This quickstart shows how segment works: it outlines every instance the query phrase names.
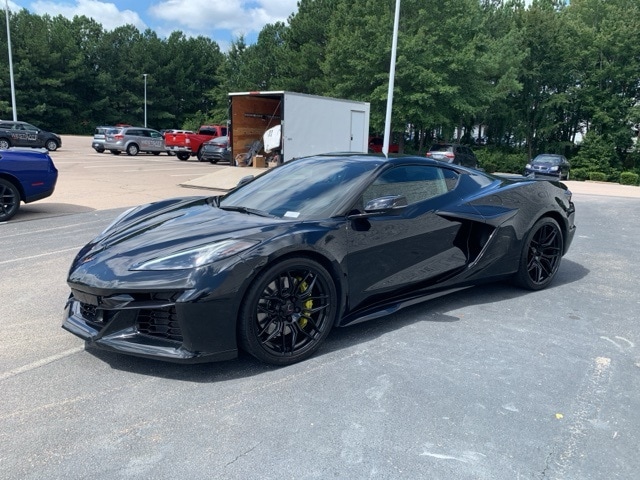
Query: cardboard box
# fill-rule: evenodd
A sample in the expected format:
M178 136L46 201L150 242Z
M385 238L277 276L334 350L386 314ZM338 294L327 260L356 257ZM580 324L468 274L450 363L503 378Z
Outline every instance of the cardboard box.
M263 155L255 155L253 158L253 166L256 168L264 168L266 167L266 163L265 158Z

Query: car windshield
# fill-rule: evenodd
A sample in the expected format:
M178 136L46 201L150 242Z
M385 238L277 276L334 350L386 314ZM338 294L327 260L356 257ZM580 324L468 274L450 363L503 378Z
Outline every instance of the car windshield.
M294 219L318 219L330 217L352 191L368 180L369 175L382 161L377 159L366 160L350 157L310 157L290 162L268 172L222 198L219 207L230 209L234 207L242 207L247 210L259 211L275 217Z
M544 164L559 165L560 163L560 158L556 156L537 156L533 161L534 164Z

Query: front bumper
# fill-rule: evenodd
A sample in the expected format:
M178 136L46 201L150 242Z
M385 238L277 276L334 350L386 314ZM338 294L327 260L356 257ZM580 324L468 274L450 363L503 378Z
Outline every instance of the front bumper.
M235 335L235 318L230 322L217 322L211 315L212 311L228 314L225 310L226 305L215 302L190 303L192 291L155 294L136 295L120 294L101 296L73 289L65 306L62 328L84 340L87 346L142 357L180 363L199 363L225 360L235 358L237 354Z
M165 148L168 152L179 153L187 153L191 154L192 152L191 148L190 147L178 146L166 146Z

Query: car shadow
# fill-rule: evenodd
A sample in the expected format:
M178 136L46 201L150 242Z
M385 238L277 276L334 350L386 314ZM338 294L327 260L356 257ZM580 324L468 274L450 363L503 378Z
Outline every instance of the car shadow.
M97 209L80 205L61 203L36 203L32 204L22 205L14 217L10 221L13 223L36 220L44 218L51 218L95 211Z
M214 363L192 364L178 364L120 354L87 347L86 352L110 365L114 369L136 374L186 382L205 383L214 383L245 378L284 368L309 368L309 362L339 351L372 341L389 333L419 322L459 322L462 318L446 313L472 306L478 306L541 293L524 290L507 282L496 282L473 287L458 292L405 308L393 314L344 328L336 328L330 334L321 349L309 360L287 367L280 367L264 364L241 351L236 359ZM545 293L580 280L589 274L589 269L575 262L563 258L562 264L553 284L546 289Z

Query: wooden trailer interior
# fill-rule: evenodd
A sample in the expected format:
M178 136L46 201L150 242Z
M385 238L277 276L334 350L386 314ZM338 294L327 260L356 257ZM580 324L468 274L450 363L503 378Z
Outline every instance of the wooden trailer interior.
M282 117L282 95L266 96L241 95L231 97L231 127L230 144L233 158L248 152L253 142L258 141L262 142L262 137L267 130L281 123ZM263 153L262 146L259 153Z

